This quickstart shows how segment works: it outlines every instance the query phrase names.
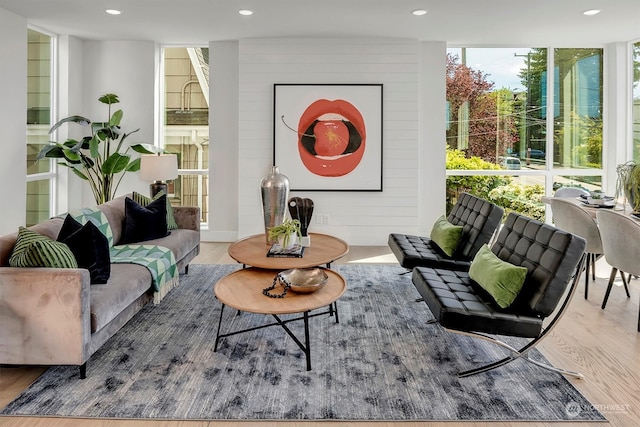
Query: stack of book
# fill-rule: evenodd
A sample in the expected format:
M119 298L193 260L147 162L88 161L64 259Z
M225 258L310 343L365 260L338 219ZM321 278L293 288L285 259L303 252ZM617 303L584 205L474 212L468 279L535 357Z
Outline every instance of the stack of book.
M276 243L270 247L266 257L298 257L296 258L302 257L305 248L299 244L295 244L289 248L283 248L280 244Z

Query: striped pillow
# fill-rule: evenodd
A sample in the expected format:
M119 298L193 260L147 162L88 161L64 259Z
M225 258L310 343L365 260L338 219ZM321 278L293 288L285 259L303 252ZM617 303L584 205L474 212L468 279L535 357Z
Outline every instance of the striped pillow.
M15 246L9 260L10 267L39 267L62 268L78 268L76 260L69 247L65 244L46 237L24 227L19 227L19 230Z
M133 200L140 205L146 207L153 201L158 199L165 194L164 190L156 194L152 199L148 197L134 191L132 194L132 200ZM173 209L168 196L167 195L166 207L167 211L166 215L167 223L167 230L179 229L177 224L173 213Z

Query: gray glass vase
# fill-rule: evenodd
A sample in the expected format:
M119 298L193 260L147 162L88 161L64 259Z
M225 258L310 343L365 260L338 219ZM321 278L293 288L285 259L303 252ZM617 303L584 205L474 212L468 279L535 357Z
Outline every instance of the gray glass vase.
M263 177L260 183L265 232L266 243L270 245L277 242L269 237L269 229L283 223L287 212L287 203L289 196L289 181L287 177L280 173L277 166L272 166L269 174Z

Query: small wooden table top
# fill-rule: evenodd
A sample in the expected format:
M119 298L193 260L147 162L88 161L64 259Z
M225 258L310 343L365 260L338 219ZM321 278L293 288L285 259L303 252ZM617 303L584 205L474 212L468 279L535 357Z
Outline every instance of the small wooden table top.
M214 285L214 293L221 303L241 311L263 314L288 314L301 313L325 307L333 303L343 295L346 289L346 283L343 277L334 271L326 269L328 277L327 283L317 291L310 293L296 293L289 290L284 298L270 298L262 293L263 289L272 285L277 272L258 268L244 268L223 277ZM273 292L280 292L281 288L277 287Z
M347 243L340 239L329 235L316 233L309 233L311 246L305 248L303 256L299 258L293 257L267 257L267 253L270 247L266 242L265 234L255 235L239 240L231 244L228 249L229 256L238 262L246 265L265 269L282 270L296 268L305 268L314 267L322 265L328 265L332 262L346 255L349 251L349 247Z

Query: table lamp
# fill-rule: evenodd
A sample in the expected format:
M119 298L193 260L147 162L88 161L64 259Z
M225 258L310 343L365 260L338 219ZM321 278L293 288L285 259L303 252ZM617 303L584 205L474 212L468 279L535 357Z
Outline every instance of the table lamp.
M166 180L172 180L178 178L178 172L177 155L173 154L150 154L148 155L141 155L140 174L140 178L145 181L151 182L150 187L150 192L152 198L158 193L163 190L168 194Z

